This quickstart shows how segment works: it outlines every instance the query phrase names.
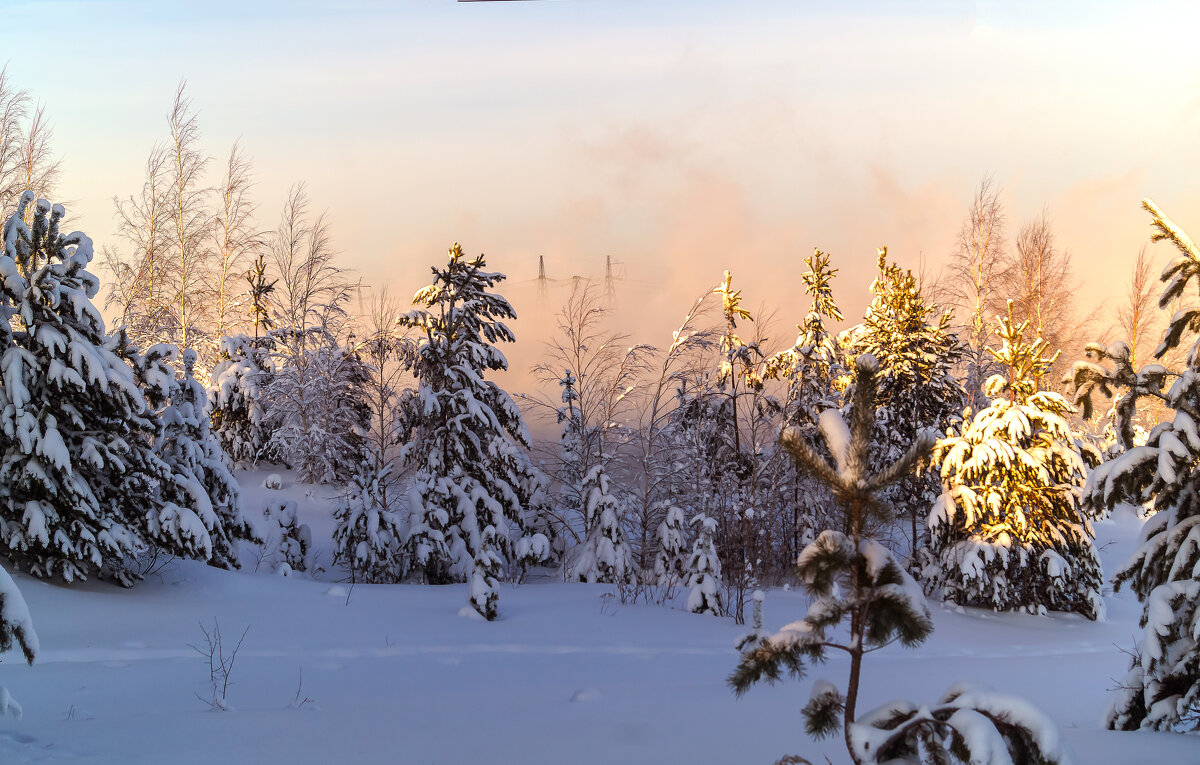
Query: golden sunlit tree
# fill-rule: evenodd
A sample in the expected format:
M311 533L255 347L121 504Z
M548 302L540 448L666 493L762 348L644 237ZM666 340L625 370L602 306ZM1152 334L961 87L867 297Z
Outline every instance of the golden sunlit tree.
M1079 505L1077 493L1084 480L1084 464L1066 417L1076 410L1060 394L1038 390L1037 382L1055 362L1059 354L1046 355L1047 343L1040 336L1031 342L1025 336L1031 322L1015 323L1011 301L1006 316L997 318L996 335L1002 345L988 350L1005 373L991 376L983 388L993 401L963 426L962 433L939 440L933 454L945 488L929 517L931 540L922 574L927 591L940 591L945 599L961 605L990 607L996 610L1076 611L1093 620L1103 615L1101 570L1092 544L1093 532Z

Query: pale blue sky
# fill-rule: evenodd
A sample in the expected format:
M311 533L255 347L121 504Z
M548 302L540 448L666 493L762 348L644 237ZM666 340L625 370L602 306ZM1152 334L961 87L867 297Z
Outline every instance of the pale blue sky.
M629 279L624 307L644 309L658 333L729 266L752 304L763 298L778 310L784 336L806 308L798 302L799 260L816 245L831 252L844 277L836 289L849 315L864 306L876 245L885 244L905 263L944 258L979 177L991 172L1005 192L1014 226L1046 207L1086 281L1089 301L1118 293L1148 228L1138 200L1152 194L1169 213L1200 230L1199 181L1200 75L1193 44L1200 17L1190 3L857 3L847 12L830 3L581 0L462 4L432 1L388 4L100 2L5 4L0 12L11 30L1 51L16 82L45 103L66 168L62 190L76 220L101 244L113 243L112 196L135 192L149 146L165 137L165 116L176 82L187 78L209 152L220 158L238 136L256 163L261 219L272 227L289 184L307 179L315 206L330 210L337 245L370 282L410 295L455 238L520 281L532 277L541 253L552 276L601 273L605 254L622 261ZM526 284L510 287L519 312L535 294Z

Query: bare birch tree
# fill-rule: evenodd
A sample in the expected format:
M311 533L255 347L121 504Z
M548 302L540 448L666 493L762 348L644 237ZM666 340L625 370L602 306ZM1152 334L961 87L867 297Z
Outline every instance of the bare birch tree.
M360 285L348 270L337 265L327 219L324 213L310 218L309 209L310 202L305 185L302 181L291 188L277 228L269 244L270 259L278 278L274 294L278 327L294 330L302 334L305 330L317 328L338 334L347 316L345 306Z
M212 293L213 330L215 337L220 338L236 330L247 314L244 308L246 297L243 281L247 272L247 262L256 251L265 246L265 239L254 225L255 206L249 192L253 184L251 161L235 141L226 163L225 173L217 190L219 205L212 224L214 258L210 289Z
M1141 361L1148 359L1148 353L1142 353L1147 342L1155 343L1154 331L1159 313L1157 306L1157 281L1152 262L1144 245L1139 252L1133 268L1127 293L1127 303L1118 309L1117 315L1118 325L1122 332L1122 338L1128 343L1130 351L1130 364L1136 369Z
M21 182L22 190L31 190L37 198L50 198L55 192L61 173L61 161L55 157L52 147L53 132L45 116L44 107L39 104L32 114L24 131L18 165L16 169Z
M1089 332L1095 314L1081 317L1078 312L1076 296L1079 286L1073 275L1070 253L1058 246L1048 215L1044 212L1022 227L1015 242L1014 252L995 295L1001 301L1013 300L1014 321L1028 321L1030 330L1047 341L1049 348L1065 351L1052 369L1038 380L1039 387L1045 387L1046 380L1057 381L1068 364L1060 359L1078 356Z
M181 82L178 86L172 108L168 116L171 138L168 148L170 168L170 184L169 197L171 243L175 268L174 299L178 330L177 342L181 350L195 347L206 369L210 368L214 349L207 328L210 299L206 274L211 258L208 242L212 219L207 206L210 189L203 184L203 174L210 158L201 151L198 121L186 92L186 82Z
M998 191L989 175L980 182L956 239L956 246L949 259L938 290L939 303L954 310L956 323L955 331L967 349L964 357L967 404L974 410L979 409L984 400L982 384L993 371L994 362L987 350L992 315L995 309L998 284L1006 266L1005 241L1005 215Z
M25 123L29 116L30 98L28 91L19 88L13 83L6 67L0 68L0 208L6 216L16 209L20 194L25 190L19 171L26 132Z
M123 199L114 196L113 200L118 224L118 235L132 246L132 252L125 253L106 247L104 251L105 266L113 275L112 287L105 305L119 309L118 325L125 326L133 343L143 347L174 335L175 328L170 306L169 274L171 270L169 255L169 157L165 146L159 145L152 150L145 164L145 177L140 192Z

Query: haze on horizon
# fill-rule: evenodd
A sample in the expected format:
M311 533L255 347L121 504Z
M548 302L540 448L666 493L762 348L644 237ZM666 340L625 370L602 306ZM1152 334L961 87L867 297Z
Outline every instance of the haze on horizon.
M2 11L17 30L4 53L13 80L45 105L64 170L59 189L74 227L118 249L112 199L138 190L147 152L166 137L166 113L179 80L186 81L215 170L236 139L255 162L260 224L273 229L289 185L306 180L315 210L328 209L335 245L366 282L405 297L421 286L453 240L511 277L501 288L520 314L517 349L505 349L518 376L537 361L550 318L565 298L571 275L602 278L607 255L618 261L618 323L646 343L663 343L691 302L731 268L749 307L767 306L783 344L807 307L798 277L814 245L831 253L840 272L834 290L849 320L862 315L880 244L906 266L935 268L950 251L974 189L986 174L1002 187L1012 231L1045 208L1061 245L1073 254L1084 310L1123 294L1133 258L1149 236L1139 199L1150 195L1185 228L1200 228L1200 185L1197 181L1200 75L1190 45L1200 12L1186 3L874 3L847 10L781 0L742 3L570 0L516 3L206 4L204 8L145 2L20 3ZM540 300L534 282L539 254L557 288Z

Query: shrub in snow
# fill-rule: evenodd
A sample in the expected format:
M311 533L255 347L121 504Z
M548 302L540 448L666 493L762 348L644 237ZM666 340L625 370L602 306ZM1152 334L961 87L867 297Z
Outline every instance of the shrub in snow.
M1094 469L1083 489L1085 503L1096 509L1112 509L1117 503L1149 504L1155 514L1144 524L1135 554L1113 577L1117 588L1128 584L1143 603L1143 637L1134 650L1130 670L1113 698L1106 724L1113 729L1197 730L1200 726L1200 655L1196 642L1196 626L1200 617L1200 416L1200 340L1192 339L1185 368L1172 372L1155 362L1134 371L1123 349L1089 345L1089 359L1075 364L1073 371L1076 399L1089 414L1094 391L1112 395L1118 392L1116 433L1122 453ZM1180 253L1164 270L1161 279L1167 283L1158 305L1170 306L1200 274L1200 248L1148 199L1142 204L1153 217L1154 240L1169 239ZM1184 335L1200 331L1200 308L1184 308L1173 315L1154 356L1160 360L1184 344ZM1133 422L1139 398L1156 398L1175 412L1174 417L1155 426L1143 446L1137 444Z
M686 534L683 511L674 505L667 508L664 519L659 525L657 534L658 546L654 561L654 576L657 585L667 587L683 583L687 576Z
M735 646L739 652L744 653L765 645L768 635L764 630L763 615L763 606L765 595L762 590L755 590L752 594L753 607L752 630L738 638L735 642Z
M528 475L517 446L529 447L529 438L518 408L508 394L483 375L507 369L507 360L493 343L514 341L515 337L502 321L516 316L507 299L487 291L506 277L486 271L483 255L469 260L457 244L450 248L447 266L433 269L434 283L417 292L413 303L423 306L400 317L399 324L421 331L412 371L419 384L411 420L418 425L402 456L416 468L410 496L411 520L407 551L426 583L470 580L470 604L489 619L495 616L496 581L511 552L511 538L523 530Z
M92 241L79 232L64 236L57 230L64 208L39 200L29 228L23 221L33 194L25 192L18 209L3 225L4 253L0 257L0 369L0 423L4 451L0 467L0 550L21 568L39 577L83 578L104 568L121 570L123 561L142 544L128 505L144 502L146 498L122 493L121 478L137 459L138 417L146 405L129 369L106 339L103 319L91 300L98 289L97 279L85 269L92 257Z
M303 572L308 570L310 563L309 554L312 543L311 531L308 525L299 523L297 517L297 507L295 501L278 501L267 505L263 513L278 528L279 536L278 550L280 564L286 564L290 570Z
M709 613L719 616L725 611L721 595L721 566L713 539L716 528L715 520L703 515L697 515L691 522L697 526L697 535L687 567L687 585L690 589L687 605L688 611L692 613Z
M851 726L849 737L852 755L857 763L947 763L1006 765L1067 765L1069 761L1056 726L1046 715L1023 699L994 693L962 684L949 688L935 706L915 705L907 701L894 701L865 714ZM814 684L809 706L819 715L837 709L840 696L831 684L820 681Z
M474 609L488 621L496 619L498 615L499 580L502 572L503 560L500 554L501 546L498 541L498 534L494 525L488 524L479 534L478 550L475 555L469 585L469 602Z
M1093 531L1081 512L1076 492L1084 479L1084 464L1065 416L1075 410L1060 394L1037 390L1037 381L1055 360L1044 355L1046 342L1039 338L1030 343L1022 336L1029 322L1014 326L1010 300L1007 318L998 318L997 335L1003 347L988 350L1008 376L993 375L984 386L992 402L963 427L962 434L941 439L933 452L946 488L928 518L931 540L922 575L928 593L940 590L944 598L960 605L983 606L997 610L1074 611L1094 620L1103 614L1100 567L1092 543Z
M263 480L263 487L272 490L278 490L282 488L282 484L283 482L281 476L277 473L271 473Z
M849 427L836 410L821 414L820 425L832 463L789 428L782 441L795 460L827 484L845 512L843 531L825 530L797 559L797 576L813 599L805 618L766 638L757 630L739 641L743 657L728 681L739 695L759 681L777 682L784 672L801 677L811 662L822 663L831 647L849 655L849 676L845 693L829 682L818 682L802 712L808 734L825 737L841 727L849 754L856 765L871 763L924 762L1052 763L1065 761L1044 718L1027 716L1027 705L1003 699L975 697L952 690L935 711L901 702L859 718L856 711L864 655L896 640L909 648L922 642L934 628L922 591L889 550L862 534L869 515L886 515L888 509L876 499L881 490L907 472L932 448L933 436L923 431L902 457L875 474L867 473L875 415L875 358L869 355L857 359Z
M575 559L568 568L567 578L572 581L595 583L627 583L633 581L635 574L631 551L621 527L616 499L609 493L610 485L609 479L602 466L598 465L590 470L584 479L584 516L596 519L592 530L577 551Z
M550 540L543 533L535 533L523 536L516 542L514 554L517 562L523 569L534 566L545 565L553 561L554 553Z
M27 662L32 665L39 651L38 638L31 619L28 608L18 588L7 572L0 566L0 653L6 652L16 645L20 648ZM20 719L23 710L5 687L0 686L0 716L8 713Z
M343 563L349 568L352 582L379 583L399 582L405 574L401 551L402 535L398 514L384 505L382 486L389 478L390 466L379 468L370 462L364 462L348 484L334 511L333 554L334 563Z

